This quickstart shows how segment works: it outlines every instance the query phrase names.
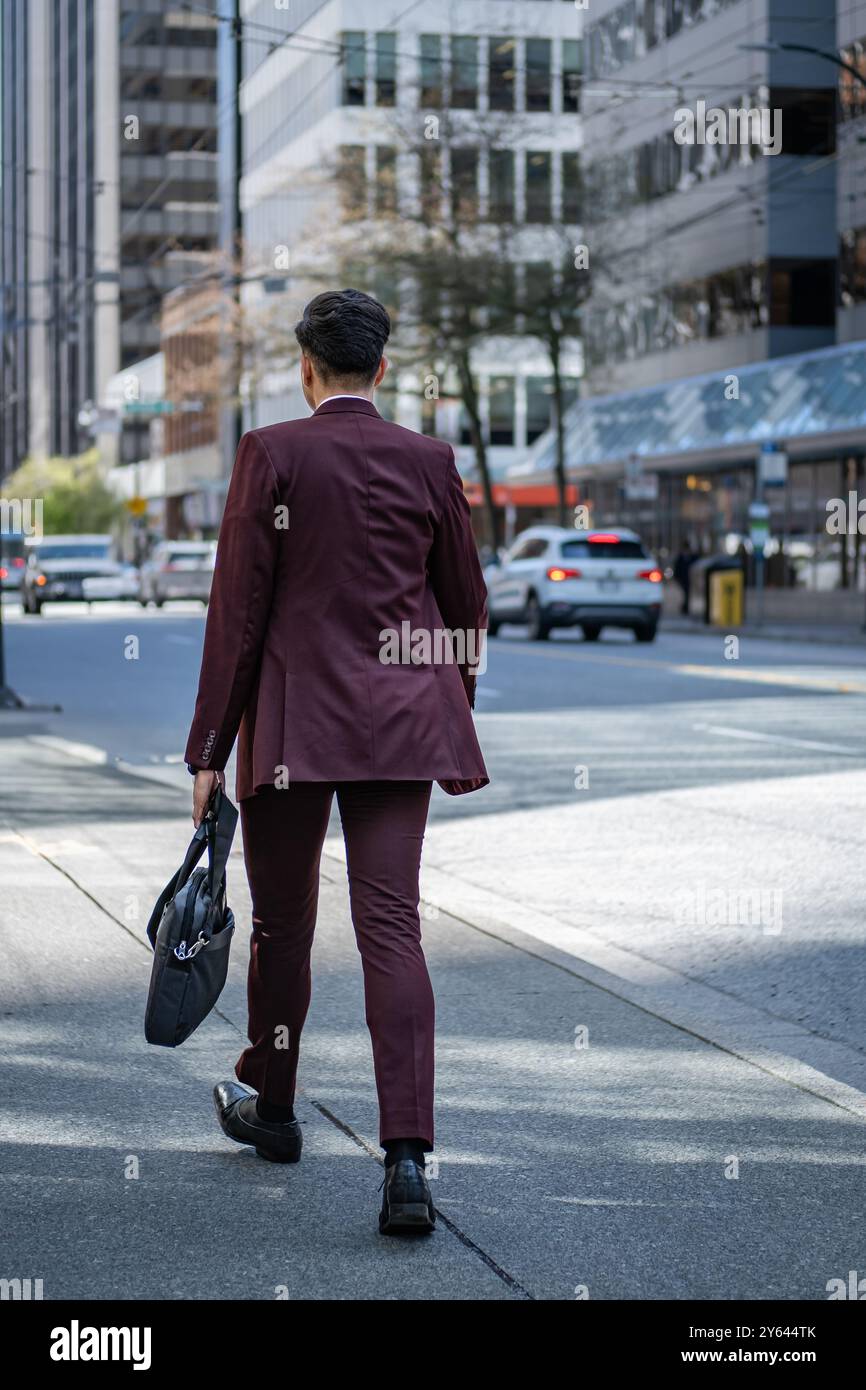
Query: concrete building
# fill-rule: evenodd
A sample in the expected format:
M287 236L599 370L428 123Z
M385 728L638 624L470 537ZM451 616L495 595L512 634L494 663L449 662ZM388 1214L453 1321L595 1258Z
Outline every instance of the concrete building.
M592 259L593 294L586 320L588 375L591 392L620 390L829 345L835 341L837 234L836 95L839 70L816 54L788 51L776 45L788 43L836 49L835 7L806 0L684 0L666 6L641 0L594 0L587 28L584 108L587 238ZM762 110L772 113L771 129L784 135L778 153L762 141L757 121L733 121L730 113ZM706 116L717 109L725 119L709 130ZM693 131L677 113L687 111L695 116Z
M145 430L130 421L119 431L103 415L107 382L115 373L159 350L162 295L198 272L216 245L216 19L193 8L152 0L9 0L2 7L2 197L4 222L13 229L2 241L2 346L0 383L3 405L0 471L9 472L27 455L75 454L92 445L94 431L108 462L130 462L140 457L146 442Z
M421 163L411 133L423 119L447 112L458 132L441 156L440 176L447 190L458 177L471 187L486 217L503 189L523 236L521 248L527 262L550 262L562 254L563 233L576 234L579 218L580 82L582 11L564 0L479 0L471 5L438 0L401 7L384 0L334 0L292 6L291 33L280 43L271 0L242 0L243 46L241 199L244 243L250 275L244 294L251 311L281 315L287 337L307 297L323 284L307 273L319 250L322 275L328 283L327 239L354 199L354 234L361 245L380 216L404 208L420 195ZM511 331L479 344L472 361L481 387L481 410L494 474L519 455L550 424L550 364L542 345ZM424 400L418 373L406 370L381 395L381 409L414 428L440 433L456 442L461 468L471 473L473 457L466 427L447 376L435 410ZM305 412L290 346L281 369L272 358L249 365L250 389L244 424L265 424ZM578 342L568 343L564 370L574 396L583 362ZM494 156L476 136L490 116L506 134ZM386 300L399 293L384 264L370 289ZM273 34L271 52L263 41Z
M828 527L828 509L866 489L866 421L860 401L866 379L866 88L840 61L866 75L866 2L816 5L809 0L695 0L661 6L649 0L595 0L585 39L585 201L593 287L586 316L587 392L567 420L567 469L596 525L635 525L662 558L672 558L686 542L704 552L741 550L753 575L749 512L756 501L771 509L766 573L783 617L803 612L808 590L811 615L862 609L864 546L855 515L846 535ZM548 435L509 474L505 486L540 484L550 475L554 444ZM719 144L708 138L713 110L721 112ZM744 126L741 112L765 112L766 130L753 117ZM537 519L538 508L520 514L521 527Z

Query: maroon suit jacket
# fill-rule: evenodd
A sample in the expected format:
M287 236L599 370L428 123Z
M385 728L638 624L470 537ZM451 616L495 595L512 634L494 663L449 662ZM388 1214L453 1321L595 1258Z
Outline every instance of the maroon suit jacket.
M489 781L473 724L475 676L468 665L441 659L419 664L382 664L383 632L463 630L478 635L487 627L486 589L470 524L470 513L450 445L385 421L369 401L346 397L326 400L312 416L249 432L242 438L231 479L219 539L196 707L185 756L191 767L223 770L238 732L237 796L240 800L277 781L436 780L452 795L475 790ZM471 658L475 649L448 644L449 651Z

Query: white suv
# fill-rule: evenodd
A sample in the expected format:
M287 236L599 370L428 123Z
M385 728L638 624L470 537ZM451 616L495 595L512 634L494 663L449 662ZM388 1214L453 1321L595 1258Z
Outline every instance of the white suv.
M662 572L633 531L622 529L588 531L537 525L522 532L502 562L490 566L485 572L489 594L489 634L494 637L503 621L527 624L533 639L546 639L554 627L581 626L585 640L596 641L604 625L632 629L638 641L654 641L662 605Z

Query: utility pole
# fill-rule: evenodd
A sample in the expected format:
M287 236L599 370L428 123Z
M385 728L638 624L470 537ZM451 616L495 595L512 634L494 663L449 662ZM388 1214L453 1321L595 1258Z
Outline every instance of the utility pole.
M242 252L240 194L239 188L242 162L242 130L239 101L239 94L242 72L242 32L239 0L231 0L223 5L217 34L218 172L218 191L220 211L219 246L222 259L219 361L221 398L219 420L223 478L229 479L242 430L242 411L239 392L242 363L241 335L237 313L241 277L239 262Z

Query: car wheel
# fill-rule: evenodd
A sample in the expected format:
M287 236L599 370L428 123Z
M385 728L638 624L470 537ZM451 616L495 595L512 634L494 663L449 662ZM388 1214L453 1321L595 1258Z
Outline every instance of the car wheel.
M657 629L657 624L650 624L635 629L635 635L638 642L651 642L655 640Z
M582 629L583 637L586 642L593 642L599 640L601 628L600 625L590 624L583 624Z
M488 636L495 637L498 633L501 625L500 621L488 615L488 621L487 632Z
M154 597L152 601L154 606L158 609L161 609L164 605L165 600L160 597Z
M528 634L530 640L548 640L551 630L549 622L543 615L537 595L530 593L527 602L524 614L524 621L529 629Z

